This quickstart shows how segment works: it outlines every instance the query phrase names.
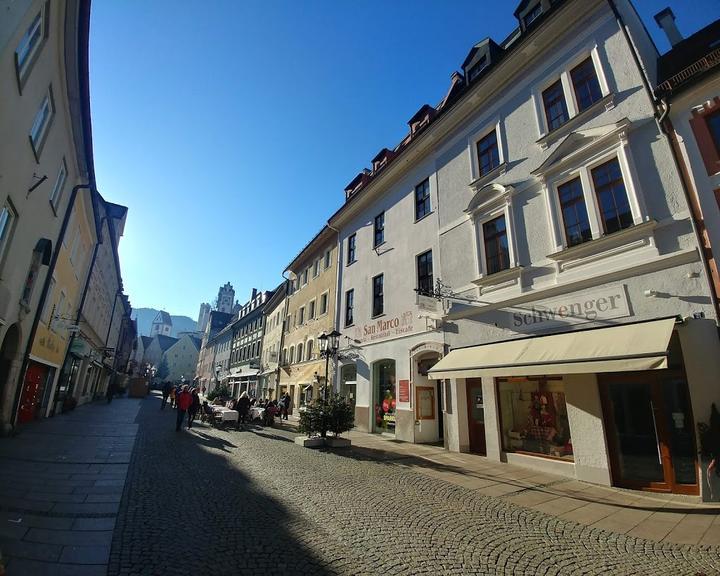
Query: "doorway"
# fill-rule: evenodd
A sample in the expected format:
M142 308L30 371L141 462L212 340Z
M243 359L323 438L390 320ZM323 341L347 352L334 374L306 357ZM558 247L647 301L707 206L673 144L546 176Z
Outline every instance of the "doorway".
M11 369L19 346L20 334L17 324L13 324L7 329L0 351L0 414L2 414L3 401L6 391L6 386L11 376Z
M466 380L467 401L468 413L469 447L470 452L484 456L487 454L486 443L484 413L484 401L482 385L482 380L478 378Z
M49 367L31 360L26 370L18 413L18 423L25 423L33 420L39 417L41 408L41 403L50 371Z
M699 491L693 424L688 388L683 372L678 370L663 370L646 372L609 374L600 376L600 386L605 426L610 452L613 483L618 486L643 490L697 495Z

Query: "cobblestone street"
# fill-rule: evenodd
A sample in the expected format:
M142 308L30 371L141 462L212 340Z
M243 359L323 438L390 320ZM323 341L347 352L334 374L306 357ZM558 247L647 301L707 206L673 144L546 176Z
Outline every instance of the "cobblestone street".
M293 434L282 430L220 431L201 424L191 431L174 432L174 410L160 411L157 397L143 401L138 417L139 429L112 542L109 570L110 575L153 574L535 574L720 574L720 557L717 548L650 542L568 522L414 472L395 464L373 461L353 451L330 453L301 448L292 443Z

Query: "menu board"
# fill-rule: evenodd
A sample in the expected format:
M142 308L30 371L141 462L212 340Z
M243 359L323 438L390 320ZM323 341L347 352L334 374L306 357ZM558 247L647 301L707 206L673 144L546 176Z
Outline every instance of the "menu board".
M418 420L429 419L435 419L435 392L434 387L419 386L416 388L417 402L417 416Z
M410 384L409 380L399 380L399 394L398 398L400 402L410 402Z

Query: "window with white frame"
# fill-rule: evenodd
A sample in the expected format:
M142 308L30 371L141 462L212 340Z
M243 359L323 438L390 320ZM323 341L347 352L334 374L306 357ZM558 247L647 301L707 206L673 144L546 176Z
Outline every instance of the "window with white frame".
M309 302L308 307L308 320L312 320L315 318L316 314L316 302L314 299Z
M319 317L327 313L328 293L323 293L320 297Z
M601 143L606 142L599 150L582 156L552 163L548 172L537 171L544 179L556 250L563 250L608 235L625 230L646 220L646 211L637 180L634 176L634 166L625 134L624 124L600 138ZM553 170L553 164L559 167Z
M298 320L297 324L300 325L304 324L305 318L305 308L304 306L299 308L298 313Z
M472 176L474 180L480 179L498 171L500 166L506 162L503 150L503 144L500 121L497 119L490 124L485 125L471 136L469 140L470 153L472 161Z
M493 183L480 188L473 197L466 211L470 214L476 230L476 242L478 258L478 270L482 279L506 270L513 269L520 270L517 260L517 248L514 227L513 205L514 187ZM490 284L483 280L484 285Z
M48 35L49 29L49 8L50 4L47 0L42 7L36 14L20 40L18 45L15 50L15 65L17 78L21 89L41 49L41 47Z
M547 78L545 82L539 85L534 95L541 137L558 129L583 112L587 110L610 94L609 90L600 61L597 46L581 53L573 60Z
M8 199L0 210L0 264L9 248L14 230L17 214L12 205Z
M320 272L320 265L321 261L322 260L318 259L314 261L313 272L313 276L314 278L318 276Z
M304 344L300 343L297 346L297 362L301 362L304 361L303 352L303 345Z
M63 194L64 189L67 179L67 168L65 158L63 157L57 177L50 196L50 202L53 209L56 213Z
M324 268L327 269L330 267L331 263L331 249L329 249L325 252L324 261Z
M49 127L55 112L53 97L51 88L49 88L45 95L37 112L29 133L31 143L36 159L39 160L42 148L46 140Z
M314 341L311 339L307 341L306 348L306 357L307 361L308 361L312 360Z

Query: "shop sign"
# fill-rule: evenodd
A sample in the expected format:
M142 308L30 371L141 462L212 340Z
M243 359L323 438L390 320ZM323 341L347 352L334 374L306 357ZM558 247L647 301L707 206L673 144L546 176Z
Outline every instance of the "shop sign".
M625 285L618 284L614 286L564 295L560 297L543 301L543 304L532 304L514 308L510 313L510 328L519 332L541 330L561 326L574 325L596 321L630 316L629 302Z
M409 380L404 380L400 379L399 382L399 391L398 400L401 402L410 402L410 384Z
M373 341L397 335L400 335L412 332L413 328L412 320L413 316L412 311L407 311L397 316L389 318L380 318L373 323L361 325L356 328L356 339L363 341Z

